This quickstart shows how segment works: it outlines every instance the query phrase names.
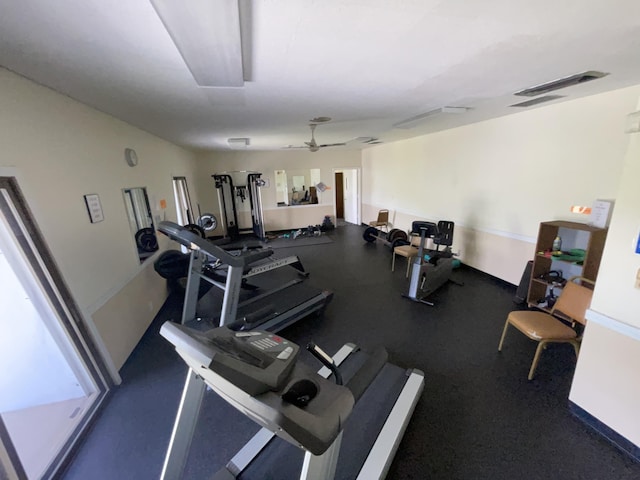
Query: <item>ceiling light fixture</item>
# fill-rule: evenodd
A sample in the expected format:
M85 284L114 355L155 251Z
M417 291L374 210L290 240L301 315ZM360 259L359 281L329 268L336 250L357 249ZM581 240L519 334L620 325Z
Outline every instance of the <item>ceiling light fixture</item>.
M438 108L427 112L401 121L393 124L393 128L404 129L410 129L415 127L422 123L426 119L430 117L444 113L449 114L459 114L464 113L470 110L470 107L458 107L446 106L444 107Z
M545 94L560 89L598 79L608 75L607 73L596 71L587 71L558 79L518 91L513 95L524 96L535 96Z
M325 123L331 121L331 117L323 116L319 116L309 120L309 123L314 123L318 124L321 123Z
M172 0L150 0L153 6L199 86L206 87L242 87L244 83L240 18L238 0L191 0L184 2Z
M227 142L232 149L240 149L247 148L249 144L250 143L249 138L244 137L241 137L237 138L228 138Z

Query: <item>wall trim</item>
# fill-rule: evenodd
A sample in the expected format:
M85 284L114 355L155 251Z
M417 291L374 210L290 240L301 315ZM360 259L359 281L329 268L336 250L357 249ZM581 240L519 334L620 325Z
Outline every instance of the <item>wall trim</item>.
M640 447L636 445L612 429L589 413L573 402L569 400L569 409L572 414L607 440L614 446L629 456L636 461L640 463Z
M128 285L147 268L151 267L152 269L155 262L164 251L171 249L175 249L175 245L171 246L167 237L163 235L157 235L159 244L158 250L151 256L146 259L122 280L116 283L108 290L91 303L82 307L87 314L91 316Z
M331 207L331 204L327 203L319 203L317 204L308 204L292 205L276 207L263 207L263 211L285 211L288 209L295 209L314 208L325 207L323 208Z
M604 327L631 338L640 341L640 328L633 326L607 316L598 312L589 309L586 313L586 319L594 322Z
M474 227L470 227L456 221L455 226L468 230L508 238L536 245L537 241L537 237L533 237L516 233L503 231L490 228ZM397 209L390 209L391 212L395 212L418 219L424 219L428 221L434 217L427 217L405 210L395 208ZM379 208L372 204L367 204L371 207L379 209L388 207L379 207Z

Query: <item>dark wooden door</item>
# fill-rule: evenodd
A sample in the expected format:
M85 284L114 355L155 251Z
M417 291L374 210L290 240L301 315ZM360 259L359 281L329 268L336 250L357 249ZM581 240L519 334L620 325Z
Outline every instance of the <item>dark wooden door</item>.
M337 219L344 219L344 207L343 178L343 172L335 172L335 186L336 208L336 215Z

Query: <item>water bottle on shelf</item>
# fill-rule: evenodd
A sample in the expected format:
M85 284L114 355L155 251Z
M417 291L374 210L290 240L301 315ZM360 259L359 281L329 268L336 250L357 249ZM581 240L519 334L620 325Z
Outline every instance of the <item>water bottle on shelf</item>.
M561 237L560 236L556 236L553 242L552 246L552 250L555 252L561 251L562 243Z

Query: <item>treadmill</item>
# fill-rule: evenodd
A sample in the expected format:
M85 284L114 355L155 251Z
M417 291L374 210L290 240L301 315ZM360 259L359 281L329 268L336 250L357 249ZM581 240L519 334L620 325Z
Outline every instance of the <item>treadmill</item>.
M222 325L226 325L235 330L249 330L257 328L276 332L315 312L321 312L332 299L333 293L307 285L305 281L308 275L297 256L274 258L272 249L229 251L172 222L161 221L157 230L184 246L190 251L189 268L181 323L200 329L208 329ZM201 317L196 317L201 282L207 282L219 288L223 295L209 294L202 302L210 301L215 304L209 311L215 312L203 322ZM286 275L282 267L291 267ZM296 272L295 277L291 275L292 271Z
M266 331L237 332L222 326L204 333L167 321L159 332L170 342L189 367L185 388L161 477L165 480L181 478L201 404L192 402L190 391L197 385L208 386L223 399L260 425L262 429L245 445L227 465L212 476L213 480L254 479L367 480L385 477L424 387L424 374L416 369L404 369L388 363L385 348L378 348L368 355L353 344L345 344L332 359L313 343L306 347L324 366L317 373L300 361L301 348L292 342Z

